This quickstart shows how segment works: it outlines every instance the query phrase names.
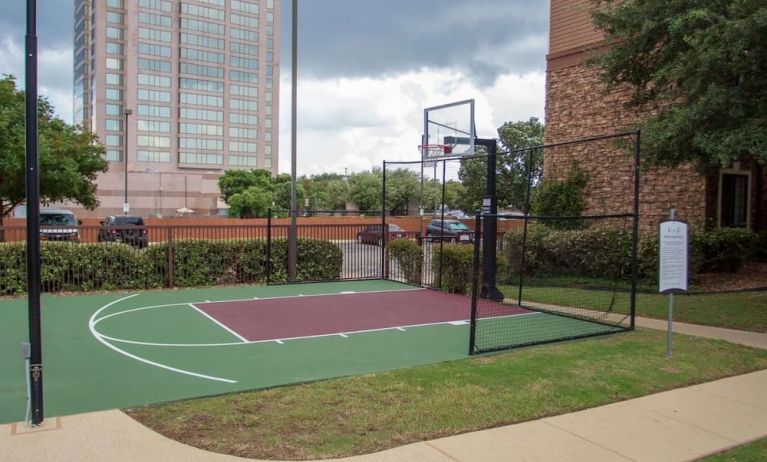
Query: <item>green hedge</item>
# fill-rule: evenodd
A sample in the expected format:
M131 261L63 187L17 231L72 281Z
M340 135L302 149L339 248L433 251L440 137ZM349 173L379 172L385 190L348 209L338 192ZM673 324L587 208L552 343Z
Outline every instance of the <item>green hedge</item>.
M422 279L423 253L423 249L417 242L405 239L401 239L387 242L388 256L396 262L401 273L409 283L420 284Z
M506 262L506 272L502 277L509 280L521 271L528 275L547 276L582 276L612 278L628 278L631 274L631 231L612 227L593 227L580 230L555 230L543 225L529 225L523 269L520 256L523 231L519 228L506 233L504 240L504 258ZM754 256L759 244L759 236L751 231L742 229L719 229L691 235L690 275L711 271L724 271L737 272ZM641 279L657 280L659 236L655 233L641 238L638 244L638 274Z
M343 254L339 246L331 242L313 239L299 238L297 242L297 281L319 281L339 279L343 262ZM273 240L271 249L272 259L272 282L283 282L287 281L288 248L286 239Z
M168 244L160 243L139 251L126 244L111 243L77 244L52 242L41 242L41 281L44 292L155 288L168 286ZM181 240L173 244L173 280L176 287L207 286L240 283L259 283L266 281L266 242L262 240L233 240L229 241ZM340 277L342 266L342 253L340 248L332 242L309 239L298 239L298 280L334 280ZM23 294L26 290L25 243L0 243L0 253L3 257L0 263L0 295ZM272 241L272 281L285 281L287 273L287 242L283 239Z
M432 258L433 282L434 287L446 292L464 294L469 292L471 288L471 283L474 245L456 244L447 243L440 249L439 245L434 245L434 253ZM440 280L441 276L441 285L437 287Z
M629 231L612 227L595 227L578 230L553 230L543 225L529 225L525 250L524 268L522 268L521 250L524 230L518 228L507 233L504 238L504 257L506 264L507 280L522 271L526 274L537 275L564 275L617 278L630 275L631 235Z

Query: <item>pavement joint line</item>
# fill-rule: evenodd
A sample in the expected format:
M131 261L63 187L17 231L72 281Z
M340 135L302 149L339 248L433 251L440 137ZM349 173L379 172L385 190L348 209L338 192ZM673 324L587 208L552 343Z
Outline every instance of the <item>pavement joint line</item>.
M669 415L662 412L639 405L634 402L627 402L626 404L630 406L668 419L678 423L686 426L691 427L701 432L709 434L735 443L736 441L729 437L720 434L708 429L699 426L686 420L682 420L672 415Z
M593 441L577 433L572 432L567 429L560 427L553 423L549 421L549 418L545 418L539 420L539 421L552 427L556 429L564 432L569 434L590 444L598 447L616 455L621 458L627 460L635 462L641 462L617 451L609 447L603 445L595 441Z
M714 396L718 398L725 399L739 404L758 409L767 410L767 407L760 406L752 403L745 402L729 396L724 396L720 394L708 391L705 391L698 389L694 390L690 390L695 393L711 396Z
M436 446L429 441L423 441L424 445L432 449L451 460L455 462L463 462L462 460L457 458L451 454L444 450Z

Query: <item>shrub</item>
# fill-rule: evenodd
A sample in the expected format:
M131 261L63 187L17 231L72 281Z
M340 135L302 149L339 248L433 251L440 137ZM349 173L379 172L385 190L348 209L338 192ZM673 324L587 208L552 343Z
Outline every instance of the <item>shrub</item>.
M166 287L168 279L168 243L158 243L140 251L126 244L114 243L75 244L60 242L42 242L41 247L41 282L43 291L83 291ZM262 240L237 240L221 241L199 240L180 240L173 243L173 285L180 287L207 286L220 284L266 282L266 242ZM340 278L343 259L341 249L331 242L311 239L298 239L298 280L331 280ZM25 243L0 243L3 258L0 264L0 295L14 295L26 292L26 268ZM287 280L287 241L277 239L273 244L274 280Z
M146 287L147 273L147 266L141 253L126 244L113 243L81 244L77 245L64 242L42 242L40 247L41 269L41 286L44 291L84 291L122 289L139 289ZM0 250L3 254L3 261L0 265L0 294L9 295L20 294L26 292L26 253L25 242L0 244Z
M12 295L21 294L26 291L26 265L25 248L23 244L17 243L0 243L0 255L2 255L2 260L0 260L0 295Z
M415 241L403 239L399 239L387 243L389 257L397 263L399 270L405 278L407 282L420 284L422 277L423 251L421 246Z
M504 244L504 255L507 271L506 280L510 280L521 271L528 275L561 275L618 278L630 276L631 236L630 231L615 227L593 226L589 228L574 230L556 230L540 224L529 224L524 261L521 256L523 229L515 229L506 234Z
M432 268L434 276L433 284L437 286L441 278L441 285L437 288L446 292L464 294L470 290L473 262L473 252L474 246L470 245L456 244L444 244L441 250L438 245L434 245L434 254L432 258Z
M691 239L692 247L699 251L702 257L702 271L738 272L754 256L759 243L759 235L746 229L722 228L693 235Z
M315 281L336 280L340 278L343 262L343 254L339 246L329 241L304 238L298 238L297 243L297 281ZM271 280L275 282L284 282L288 280L288 248L286 239L272 240L271 254L272 272Z
M535 215L551 217L579 217L586 208L586 203L582 193L588 182L588 178L580 169L577 164L574 164L568 177L563 180L545 180L541 186L536 189L531 202L532 210ZM570 229L579 227L583 223L579 220L550 220L546 223L551 227L559 229Z

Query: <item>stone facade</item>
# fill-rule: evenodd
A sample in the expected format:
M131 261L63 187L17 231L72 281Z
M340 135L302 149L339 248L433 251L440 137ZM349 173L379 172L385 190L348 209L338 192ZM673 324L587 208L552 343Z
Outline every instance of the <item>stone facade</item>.
M622 89L608 92L600 78L598 69L585 64L550 70L547 74L546 118L546 145L594 136L631 131L641 115L625 108L624 104L628 97L628 90ZM574 159L589 178L586 194L589 214L630 213L632 209L634 177L634 158L632 137L624 137L624 144L611 140L594 142L571 148L548 149L544 156L544 177L563 179L571 170ZM668 216L669 207L676 207L679 217L688 221L696 228L704 227L708 212L705 202L707 179L696 173L690 165L673 169L642 169L640 176L640 227L643 231L654 230L660 220Z

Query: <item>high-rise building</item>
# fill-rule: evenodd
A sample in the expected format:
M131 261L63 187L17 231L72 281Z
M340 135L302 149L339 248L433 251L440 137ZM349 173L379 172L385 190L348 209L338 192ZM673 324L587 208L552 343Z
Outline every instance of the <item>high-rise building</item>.
M101 215L123 213L126 171L128 180L127 193L131 214L152 215L170 215L185 207L201 214L213 213L221 207L217 182L219 176L227 169L267 169L276 174L278 165L279 53L280 0L75 0L74 55L74 122L95 133L106 147L109 171L98 178L98 191L101 207L94 213Z

